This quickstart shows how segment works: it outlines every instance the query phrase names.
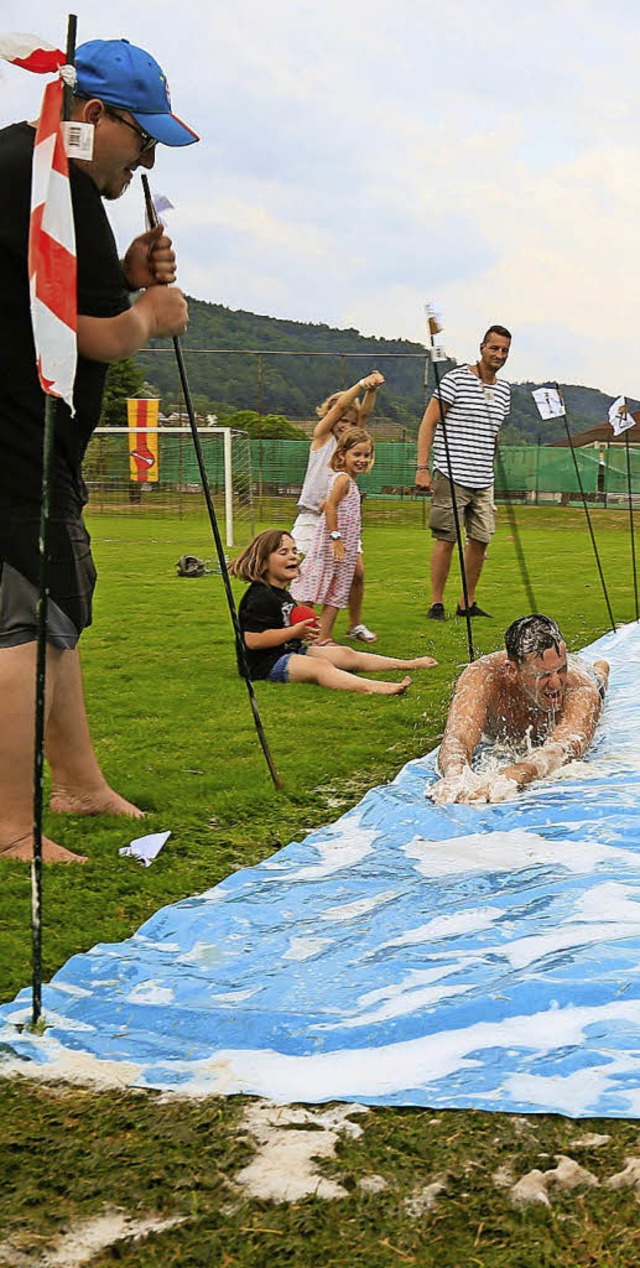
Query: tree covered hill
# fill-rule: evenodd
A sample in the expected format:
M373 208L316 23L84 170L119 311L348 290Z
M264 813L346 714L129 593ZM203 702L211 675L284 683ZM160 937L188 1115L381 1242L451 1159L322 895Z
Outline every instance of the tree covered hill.
M194 403L200 413L215 413L221 419L238 410L255 410L262 414L279 414L295 420L314 418L315 406L333 391L349 385L376 367L385 375L386 384L379 396L376 417L410 436L416 435L425 402L433 387L433 370L431 366L426 393L424 384L426 347L418 342L364 336L354 328L336 329L322 323L307 323L273 318L189 298L190 323L188 333L182 341ZM541 423L531 395L533 383L513 384L512 415L502 434L505 443L545 443L564 435L563 420ZM154 386L163 400L163 410L180 405L180 390L171 341L157 340L138 354L136 361L145 380ZM572 434L605 420L612 398L592 388L561 384L567 406Z

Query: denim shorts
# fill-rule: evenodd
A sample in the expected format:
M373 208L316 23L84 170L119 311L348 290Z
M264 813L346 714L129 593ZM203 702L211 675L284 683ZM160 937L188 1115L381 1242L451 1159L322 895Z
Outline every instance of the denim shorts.
M308 647L301 647L299 651L294 653L287 653L279 657L275 663L267 676L268 681L286 684L289 682L289 671L288 669L289 661L292 655L307 655Z

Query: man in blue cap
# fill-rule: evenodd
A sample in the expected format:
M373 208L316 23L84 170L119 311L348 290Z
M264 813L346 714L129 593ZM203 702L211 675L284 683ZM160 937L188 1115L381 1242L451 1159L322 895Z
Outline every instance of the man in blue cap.
M78 47L72 120L93 126L93 157L70 161L70 182L76 239L78 316L78 362L74 390L75 418L61 399L56 401L51 495L47 688L46 751L52 774L51 809L76 814L120 813L138 817L142 812L109 787L93 752L85 708L77 643L83 629L90 624L95 572L82 513L87 494L80 471L84 452L99 418L108 363L128 358L152 338L181 335L187 329L188 311L184 296L175 285L176 263L171 242L160 226L136 238L120 262L103 201L120 197L139 168L153 168L157 143L180 147L198 140L196 134L173 114L166 78L157 62L146 52L124 40L94 41ZM0 274L3 280L3 303L0 307L0 710L0 856L28 860L32 853L34 698L38 573L38 532L41 502L44 396L39 385L31 323L27 266L34 125L24 122L0 130ZM43 860L69 862L80 857L45 838Z

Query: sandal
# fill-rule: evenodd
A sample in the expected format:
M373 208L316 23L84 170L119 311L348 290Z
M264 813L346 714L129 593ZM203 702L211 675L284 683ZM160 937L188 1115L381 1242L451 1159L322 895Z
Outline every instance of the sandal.
M378 641L378 636L363 624L359 624L347 631L347 637L359 641L366 643L374 643Z

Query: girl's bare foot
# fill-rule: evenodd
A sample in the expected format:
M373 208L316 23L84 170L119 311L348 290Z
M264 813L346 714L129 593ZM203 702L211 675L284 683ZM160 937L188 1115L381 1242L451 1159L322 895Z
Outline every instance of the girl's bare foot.
M427 669L435 667L438 664L437 660L429 656L422 657L413 659L410 663L411 668L422 669Z
M31 863L33 856L33 841L32 832L30 831L19 838L12 841L4 846L0 846L0 859L16 860ZM42 842L42 857L44 863L86 863L86 857L78 855L58 845L44 836Z
M58 784L53 787L49 804L52 811L59 813L68 813L80 815L92 815L105 814L124 815L134 818L144 818L144 812L111 789L108 785L83 794L74 793Z
M371 682L371 691L376 694L381 694L392 695L403 694L412 683L412 679L407 675L400 683L382 682Z

